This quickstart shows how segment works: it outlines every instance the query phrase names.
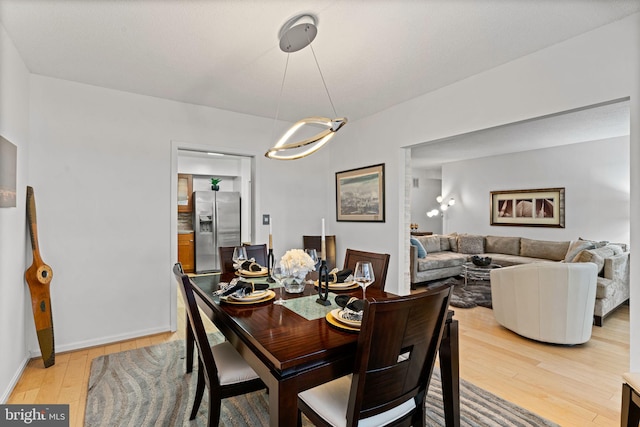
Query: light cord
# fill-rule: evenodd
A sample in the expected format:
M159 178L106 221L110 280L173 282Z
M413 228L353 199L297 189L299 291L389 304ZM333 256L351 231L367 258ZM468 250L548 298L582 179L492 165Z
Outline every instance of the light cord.
M328 90L324 77L319 65L315 52L311 43L310 41L309 43L309 47L310 47L321 78L330 103L334 113L334 117L338 116L331 97Z

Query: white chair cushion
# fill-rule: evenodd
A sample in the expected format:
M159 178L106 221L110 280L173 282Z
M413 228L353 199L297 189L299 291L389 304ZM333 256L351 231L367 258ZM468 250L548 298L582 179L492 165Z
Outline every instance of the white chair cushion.
M309 407L334 427L341 427L346 426L346 415L352 379L352 375L347 375L303 392L299 393L299 398L305 402ZM358 427L376 427L387 424L402 417L410 412L415 408L414 399L410 399L400 405L383 413L367 418L359 420Z
M640 373L626 373L622 375L624 379L627 384L636 391L636 393L640 394Z
M232 345L227 341L212 347L211 348L218 371L218 377L221 385L234 384L258 378L257 374L247 363Z

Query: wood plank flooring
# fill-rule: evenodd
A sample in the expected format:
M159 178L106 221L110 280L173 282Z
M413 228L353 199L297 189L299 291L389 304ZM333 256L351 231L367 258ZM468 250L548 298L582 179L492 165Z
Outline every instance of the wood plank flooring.
M491 309L479 307L471 309L453 309L460 325L460 369L462 378L493 393L530 410L563 426L618 426L620 422L621 388L621 374L629 368L629 306L623 306L606 319L603 327L594 327L592 339L585 345L571 347L542 344L518 336L496 324ZM70 403L70 426L83 426L84 413L91 362L97 356L184 338L184 307L179 294L178 303L178 332L162 334L56 355L56 365L45 370L40 358L30 361L7 403Z

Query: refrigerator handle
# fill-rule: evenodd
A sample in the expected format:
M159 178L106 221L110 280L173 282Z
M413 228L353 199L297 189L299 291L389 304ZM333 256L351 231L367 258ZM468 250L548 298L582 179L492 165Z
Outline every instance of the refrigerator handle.
M217 197L214 197L214 201L212 203L212 211L214 215L214 224L213 222L214 231L213 235L214 239L213 241L215 257L218 258L219 250L219 245L218 236L219 232L218 223L218 208ZM221 260L218 262L221 263ZM221 264L219 267L221 268Z

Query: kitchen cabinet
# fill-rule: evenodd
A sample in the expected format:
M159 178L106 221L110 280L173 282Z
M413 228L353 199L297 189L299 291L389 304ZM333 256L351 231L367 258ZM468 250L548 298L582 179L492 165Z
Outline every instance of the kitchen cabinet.
M177 188L178 198L177 205L178 203L178 212L192 212L192 203L193 183L191 174L178 174L178 184Z
M185 273L191 273L195 271L194 241L194 232L188 233L178 233L178 260L182 265L183 269Z

